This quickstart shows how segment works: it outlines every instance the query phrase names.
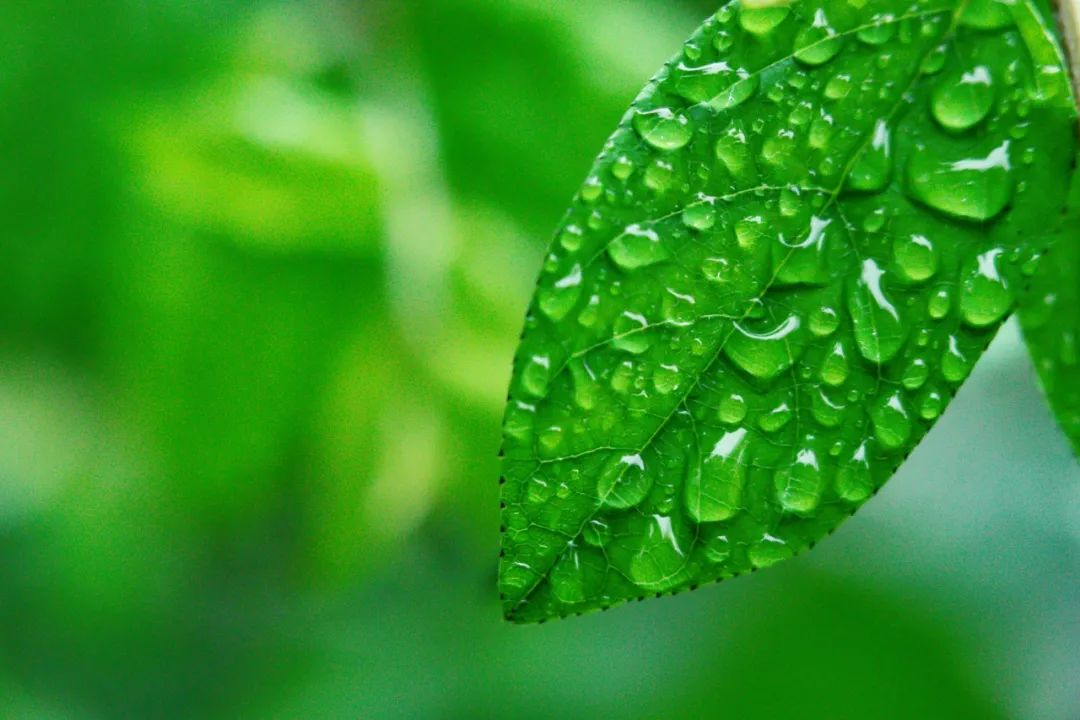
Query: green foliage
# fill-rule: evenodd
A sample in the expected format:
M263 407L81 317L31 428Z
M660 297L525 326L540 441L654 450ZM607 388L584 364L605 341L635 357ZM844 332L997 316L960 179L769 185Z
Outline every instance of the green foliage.
M1041 261L1030 288L1024 295L1020 308L1020 315L1027 343L1047 397L1060 425L1076 452L1080 453L1080 374L1077 369L1080 358L1080 289L1080 171L1074 171L1068 205L1057 226L1049 252Z
M817 544L877 492L932 426L1014 306L1014 298L1043 248L1038 232L1063 201L1075 129L1074 102L1054 37L1036 5L945 1L855 3L817 0L793 4L729 4L708 20L636 101L591 171L548 253L517 356L505 421L501 594L507 618L525 623L610 607L626 600L679 591L771 566Z

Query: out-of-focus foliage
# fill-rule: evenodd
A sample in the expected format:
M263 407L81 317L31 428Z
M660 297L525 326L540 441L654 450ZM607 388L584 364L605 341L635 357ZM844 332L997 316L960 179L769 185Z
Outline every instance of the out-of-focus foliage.
M494 594L499 422L514 343L548 234L605 136L644 79L714 5L613 0L315 0L304 2L217 0L105 0L85 4L42 0L0 4L0 141L6 150L0 184L0 716L20 718L457 717L1077 717L1080 503L1070 460L1041 407L1014 337L986 361L932 437L873 508L811 557L756 580L535 632L503 625Z

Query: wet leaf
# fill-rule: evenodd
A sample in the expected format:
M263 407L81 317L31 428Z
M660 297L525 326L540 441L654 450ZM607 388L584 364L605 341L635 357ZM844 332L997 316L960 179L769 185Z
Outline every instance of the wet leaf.
M1048 255L1040 261L1029 290L1022 296L1019 313L1028 347L1045 393L1061 427L1076 452L1080 453L1080 317L1080 188L1080 172L1074 172L1068 204L1054 235Z
M1041 251L1035 232L1063 201L1075 119L1069 84L1051 34L1033 5L941 1L854 3L836 0L746 3L728 4L706 22L637 100L592 169L548 253L517 356L505 420L501 593L506 617L523 623L606 608L627 600L688 589L776 564L814 546L876 493L936 420L1010 311L1026 264Z

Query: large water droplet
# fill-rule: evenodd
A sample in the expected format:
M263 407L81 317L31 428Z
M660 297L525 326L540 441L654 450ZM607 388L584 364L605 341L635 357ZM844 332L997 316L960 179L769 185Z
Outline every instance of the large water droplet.
M942 376L951 383L957 384L963 381L970 371L970 364L967 358L960 349L958 340L956 336L949 336L948 347L942 357L941 364Z
M687 565L687 556L693 540L675 516L653 515L631 519L627 534L639 540L632 544L632 553L629 558L628 576L638 586L648 591L657 592L668 590L686 582L689 576ZM615 551L615 560L618 565L623 565L623 551Z
M644 353L650 346L652 340L648 332L649 323L646 317L638 313L627 311L616 318L613 329L614 333L612 343L617 349L636 355Z
M1013 24L1012 14L1008 6L1015 4L1012 0L970 0L966 5L961 16L961 24L984 30L993 30L1005 28Z
M866 359L879 364L887 362L900 350L906 339L905 327L899 311L886 294L882 279L885 273L873 259L866 259L862 265L860 277L851 284L848 296L848 307L853 321L856 339L860 352Z
M842 342L837 342L824 360L820 372L820 376L823 382L830 386L837 387L845 383L849 375L849 365Z
M748 559L755 568L765 569L794 556L794 550L782 539L766 533L759 542L750 547L748 551Z
M686 147L693 135L693 129L689 120L686 116L676 113L669 108L660 108L650 111L639 111L635 114L633 123L634 127L644 140L657 149L665 151L674 151Z
M930 207L953 217L981 222L993 219L1005 209L1012 197L1014 184L1011 175L1010 142L1006 141L986 156L947 162L936 161L934 153L919 151L914 152L908 167L909 188L914 198Z
M644 460L640 454L616 456L609 461L601 472L597 487L599 497L603 505L617 509L624 509L634 507L641 503L647 496L652 487L653 479L646 471Z
M695 103L706 103L715 110L719 111L740 105L751 97L757 88L757 75L751 75L745 68L734 68L725 62L717 62L695 67L681 64L676 68L674 85L676 93Z
M973 127L987 117L994 103L994 94L993 79L989 69L985 66L980 65L969 71L953 77L945 77L933 93L931 106L934 117L944 128L957 132L963 131Z
M608 252L613 261L622 268L626 270L633 270L655 264L666 260L670 257L670 253L657 232L650 228L635 224L626 228L624 232L612 241L608 247Z
M774 328L761 332L755 332L745 327L743 323L734 323L734 329L724 347L727 356L737 365L752 376L765 380L771 379L790 368L797 358L800 349L799 334L801 323L797 316L791 315Z
M747 430L739 429L724 434L715 444L698 465L693 466L688 474L685 487L685 501L688 512L697 522L715 522L729 519L738 513L748 470L747 452L750 438Z
M707 231L713 228L716 222L716 216L715 199L711 198L702 198L686 207L682 214L683 223L689 228L703 232Z
M892 39L895 34L896 28L895 16L889 14L881 14L873 16L873 24L860 28L857 33L858 39L867 44L875 46L882 45Z
M963 289L960 302L961 311L965 321L973 327L985 327L1000 321L1013 306L1013 296L999 270L998 261L1004 251L995 248L977 257L973 265L967 269L963 282Z

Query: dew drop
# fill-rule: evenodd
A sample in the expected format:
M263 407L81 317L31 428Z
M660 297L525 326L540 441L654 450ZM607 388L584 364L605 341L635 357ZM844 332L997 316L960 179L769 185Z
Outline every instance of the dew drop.
M685 501L688 512L697 522L715 522L729 519L739 512L743 489L746 482L748 464L747 455L750 437L747 429L738 429L724 434L709 450L707 455L688 474L685 486Z
M945 129L956 132L960 132L973 127L985 119L992 108L995 96L992 75L986 66L980 65L969 71L953 77L947 77L936 87L932 97L931 106L934 117Z
M1009 150L1011 141L1006 141L986 156L947 162L936 161L934 153L915 151L908 166L909 190L915 199L934 209L954 217L981 222L989 221L1001 213L1012 198L1013 188Z
M942 375L948 382L956 384L962 382L967 376L970 371L970 365L966 357L960 349L956 336L950 336L948 340L948 347L944 353L941 362L941 369Z
M923 235L914 234L906 237L898 237L894 240L893 249L897 268L902 276L913 282L922 282L932 278L937 271L939 260L937 250L931 241Z
M791 547L781 539L766 533L761 540L749 548L748 557L752 565L756 568L763 569L793 557L794 553Z
M793 417L793 413L790 407L787 403L782 403L759 418L758 425L764 432L772 434L780 431L790 422Z
M526 363L521 374L521 387L527 394L537 398L542 398L547 394L551 376L551 358L544 355L534 355Z
M961 24L983 30L993 30L1005 28L1013 24L1012 15L1008 6L1015 3L1001 0L969 0L961 16Z
M758 36L768 35L787 18L790 13L791 9L787 4L775 4L756 7L747 4L742 7L739 17L739 21L744 30Z
M550 319L557 322L565 318L576 306L581 296L582 288L582 268L579 263L564 277L556 281L553 285L541 288L538 293L540 310Z
M860 277L852 283L848 295L848 307L853 321L856 339L860 352L867 360L879 364L889 361L903 345L906 338L905 328L899 311L887 296L882 283L884 272L873 259L866 259L863 263Z
M790 368L796 359L800 327L801 323L797 316L791 315L775 327L762 332L755 332L747 328L741 323L735 323L733 331L724 347L725 353L739 367L754 377L765 380L770 380Z
M713 198L702 198L687 207L682 214L682 221L689 228L703 232L710 230L715 226L717 214Z
M893 450L903 447L909 440L913 428L899 391L877 403L871 411L871 419L873 423L876 436L883 448Z
M894 37L896 28L895 17L890 14L880 14L874 16L872 25L865 26L858 30L857 35L859 40L869 45L878 46L885 44Z
M824 360L820 372L820 376L823 382L832 387L838 387L846 382L849 376L849 365L842 342L837 342Z
M669 259L670 253L655 230L635 224L626 228L624 232L612 241L608 247L608 253L614 262L620 267L630 271L656 264Z
M640 454L633 454L614 457L606 465L601 472L597 487L597 491L602 504L615 509L625 509L637 506L646 498L652 487L653 479L646 471L645 462Z
M1002 254L1002 249L993 249L977 257L974 263L965 274L960 302L960 307L963 318L971 326L979 328L991 325L999 321L1009 312L1013 304L1013 297L998 267L998 259Z
M830 61L838 54L843 45L843 40L830 25L823 9L818 9L811 26L805 27L796 35L794 56L799 62L813 66L821 65Z
M634 583L647 590L656 592L668 590L686 582L688 576L686 552L690 545L690 539L684 536L672 517L660 515L654 515L642 519L645 523L645 527L639 530L636 536L641 538L640 544L630 561L629 576Z
M626 311L619 316L614 322L612 345L618 349L636 355L644 353L651 345L652 340L648 332L649 322L642 314Z
M653 375L653 383L656 391L662 395L668 395L678 390L682 380L682 375L677 365L663 364L656 369Z
M635 114L633 122L634 128L645 141L657 149L664 151L674 151L686 147L693 135L693 129L688 118L681 114L677 114L669 108L660 108L650 111L639 111Z
M824 477L817 453L812 448L803 448L798 451L792 465L777 471L774 478L778 501L785 511L800 515L808 515L814 512L820 504L824 488Z
M816 337L826 337L832 334L838 329L840 320L837 311L831 307L823 306L817 308L811 313L809 321L810 330Z
M846 462L842 463L836 477L836 484L837 494L846 501L853 503L861 503L865 501L873 494L874 486L868 460L867 443L863 442Z
M947 316L951 308L951 296L948 289L944 288L938 288L931 297L928 304L928 309L931 319L940 320Z
M920 403L920 416L927 421L931 421L939 417L943 408L945 403L945 399L942 394L934 390L928 390L923 397Z
M726 425L736 425L742 422L746 417L748 409L746 399L741 395L734 393L724 398L721 402L718 411L718 417L721 422Z
M881 119L876 122L873 138L870 143L859 156L848 176L847 183L851 190L862 192L879 192L887 186L892 176L891 136L886 119Z

